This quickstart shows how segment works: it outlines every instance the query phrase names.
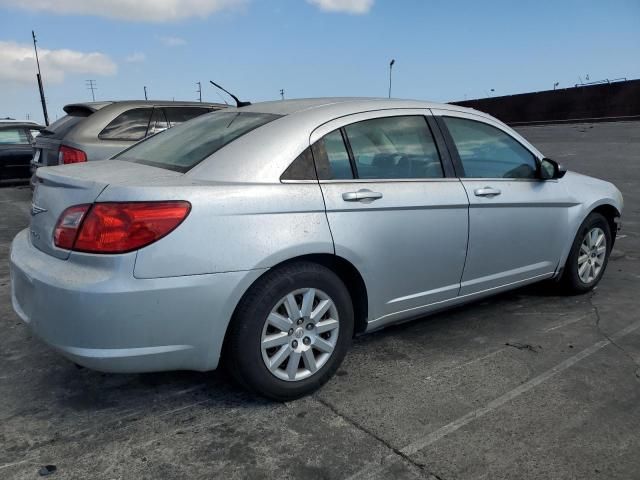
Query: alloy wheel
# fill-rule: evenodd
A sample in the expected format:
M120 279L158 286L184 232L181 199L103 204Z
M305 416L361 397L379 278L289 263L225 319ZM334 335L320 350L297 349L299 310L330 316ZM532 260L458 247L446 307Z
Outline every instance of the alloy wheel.
M578 275L581 281L586 284L592 283L599 275L603 267L606 256L607 247L606 242L606 237L604 232L600 227L595 227L587 232L581 244L578 257Z
M335 349L339 333L339 321L338 312L334 302L325 292L314 288L304 288L292 291L277 302L265 321L261 338L261 351L263 360L268 370L279 379L287 381L298 381L310 377L325 365Z

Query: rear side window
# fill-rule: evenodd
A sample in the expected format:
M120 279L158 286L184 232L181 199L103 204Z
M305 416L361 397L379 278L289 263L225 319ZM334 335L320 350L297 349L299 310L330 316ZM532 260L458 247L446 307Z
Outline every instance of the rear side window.
M311 148L307 148L294 160L281 176L281 180L316 180L316 175L313 158L311 151Z
M336 130L324 136L312 146L314 157L318 171L318 178L328 180L354 179L348 152L344 141L341 130Z
M421 116L394 116L363 121L346 126L345 130L352 152L358 177L362 179L383 179L440 178L444 176L442 167L436 145L425 118Z
M511 136L499 129L487 124L472 120L454 117L442 117L457 149L464 171L464 177L469 178L522 178L531 179L536 178L537 163L533 154Z
M155 135L125 150L114 157L120 160L135 162L181 172L187 171L218 150L249 132L278 118L278 115L249 112L220 112L213 115L203 116Z
M9 128L5 129L0 129L0 144L8 145L9 144L18 145L25 144L29 144L30 142L29 138L26 131L21 128Z
M196 117L211 111L209 108L199 107L165 107L165 112L169 123L171 127L172 127Z
M100 133L98 137L105 140L119 140L136 141L145 137L152 112L152 108L135 108L122 113L109 123Z

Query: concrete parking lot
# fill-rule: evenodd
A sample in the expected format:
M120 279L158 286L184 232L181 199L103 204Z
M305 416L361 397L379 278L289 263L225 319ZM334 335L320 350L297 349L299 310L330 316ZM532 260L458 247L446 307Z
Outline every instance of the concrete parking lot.
M546 154L579 172L610 180L622 190L625 198L624 227L617 241L605 277L594 293L566 298L539 286L529 287L357 339L336 377L314 396L282 405L251 396L231 383L223 373L171 373L136 375L111 375L78 368L35 339L11 309L7 259L11 238L29 223L30 191L25 187L0 188L0 479L36 479L41 465L56 465L52 478L76 479L183 478L266 478L325 479L358 478L495 479L640 478L640 122L525 127L518 129Z

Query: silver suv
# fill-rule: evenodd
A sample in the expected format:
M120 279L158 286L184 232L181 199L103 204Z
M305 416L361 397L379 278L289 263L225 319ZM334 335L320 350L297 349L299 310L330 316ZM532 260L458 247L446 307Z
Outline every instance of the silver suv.
M39 167L106 159L144 138L203 114L223 108L223 104L192 102L158 101L120 101L116 102L90 102L65 105L64 110L67 114L43 130L35 142L35 149L32 161L32 173Z

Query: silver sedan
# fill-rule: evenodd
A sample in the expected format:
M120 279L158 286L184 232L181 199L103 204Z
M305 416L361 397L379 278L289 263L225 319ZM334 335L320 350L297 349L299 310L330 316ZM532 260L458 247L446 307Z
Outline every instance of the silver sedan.
M313 99L262 103L208 114L144 140L110 160L38 169L29 228L16 235L10 252L13 308L38 336L73 362L102 371L137 372L184 369L211 371L222 361L244 386L279 401L299 397L321 386L336 371L355 335L534 282L555 279L559 290L576 294L589 291L601 280L615 238L623 205L621 194L612 184L565 170L504 124L481 112L445 104L382 99Z

